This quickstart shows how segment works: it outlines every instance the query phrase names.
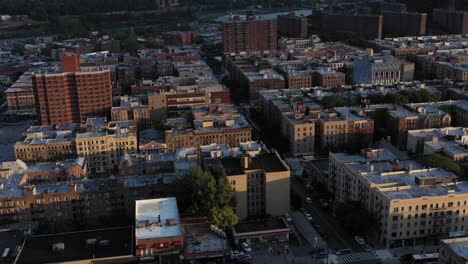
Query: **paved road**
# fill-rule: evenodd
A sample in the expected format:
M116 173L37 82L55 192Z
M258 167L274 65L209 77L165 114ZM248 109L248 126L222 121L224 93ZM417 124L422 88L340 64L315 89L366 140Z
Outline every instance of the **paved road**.
M305 197L310 196L314 202L310 204L303 203L303 207L307 209L311 214L313 218L314 223L319 225L322 232L328 236L327 241L329 247L334 250L348 248L354 251L358 252L363 250L354 240L352 236L348 234L340 224L329 214L319 208L319 200L318 196L311 195L306 192L304 184L303 184L292 178L291 182L292 190L296 192L302 199L304 202Z
M293 211L292 210L291 215L293 222L297 229L303 236L311 247L311 249L315 247L324 249L327 248L327 242L323 240L312 225L304 216L302 212L298 211Z

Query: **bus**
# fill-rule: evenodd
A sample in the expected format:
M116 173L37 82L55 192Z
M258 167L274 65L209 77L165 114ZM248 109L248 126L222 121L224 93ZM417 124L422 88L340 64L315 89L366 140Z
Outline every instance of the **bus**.
M433 263L437 263L438 261L439 254L437 253L428 253L426 254L418 254L412 255L412 263L416 264L417 263L427 263L425 264Z

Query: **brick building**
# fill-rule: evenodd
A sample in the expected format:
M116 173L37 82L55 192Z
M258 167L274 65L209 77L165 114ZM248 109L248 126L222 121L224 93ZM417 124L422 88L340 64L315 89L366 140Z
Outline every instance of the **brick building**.
M314 72L314 85L318 86L327 87L335 87L345 85L346 78L346 74L329 69L321 69Z
M253 52L272 51L277 50L277 20L250 20L240 21L237 17L237 20L223 24L222 28L223 38L223 49L225 53Z
M456 34L468 34L468 12L452 10L440 9L434 9L432 15L432 19L433 23L437 25L446 32Z
M251 127L242 115L234 108L230 105L211 105L208 107L201 107L192 110L193 124L186 121L182 124L180 124L165 131L166 142L167 148L167 152L174 152L182 147L189 148L197 148L204 145L209 145L213 143L223 144L227 144L232 147L238 146L240 142L246 142L251 141L252 131ZM166 125L171 122L171 118L167 120Z
M8 106L8 110L17 113L36 113L36 102L34 96L32 81L32 71L28 71L21 75L16 82L11 85L5 92Z
M330 32L341 33L354 33L363 35L367 39L382 39L382 31L383 17L376 15L352 15L330 14L323 14L321 23L323 30Z
M390 12L386 11L382 12L383 18L383 34L397 34L403 36L417 36L424 35L426 32L427 15L423 13L406 13Z
M53 124L84 123L87 117L100 116L109 116L112 105L112 87L110 75L110 70L98 67L84 68L80 69L79 56L75 54L62 56L62 69L44 69L33 74L33 87L35 96L37 103L37 112L40 116L41 124Z
M308 23L306 17L297 17L293 12L289 14L284 16L278 16L278 31L279 35L291 38L308 38Z

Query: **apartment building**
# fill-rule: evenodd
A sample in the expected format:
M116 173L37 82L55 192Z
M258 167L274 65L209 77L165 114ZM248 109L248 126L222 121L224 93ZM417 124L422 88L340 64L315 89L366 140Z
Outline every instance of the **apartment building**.
M364 150L361 155L336 154L330 154L330 161L328 185L329 189L339 201L360 201L372 215L379 220L379 239L389 247L400 247L421 244L427 239L446 235L450 232L462 231L468 229L468 220L465 220L468 198L468 182L459 182L454 174L438 168L427 169L411 160L400 161L387 150Z
M468 81L468 49L457 50L439 51L434 54L428 55L417 55L410 57L415 63L415 68L416 72L420 78L435 79L448 79L456 81Z
M30 188L22 188L17 184L22 175L15 173L9 179L2 180L3 186L8 186L8 189L0 189L0 222L4 224L40 221L52 214L59 221L71 221L79 225L90 225L97 224L103 219L114 219L133 217L135 210L135 200L147 198L168 197L173 191L170 186L162 184L164 175L159 175L112 178L70 182L66 182L34 186Z
M315 154L317 150L316 141L316 127L318 118L318 113L310 113L306 114L302 111L298 109L295 113L284 113L282 117L282 127L281 131L283 136L287 138L290 152L296 154ZM303 106L298 107L302 108Z
M246 142L251 141L252 131L251 127L242 115L231 105L211 105L193 109L191 112L194 120L191 123L186 120L181 120L182 123L165 131L166 144L167 148L167 152L174 152L183 147L188 148L197 148L203 145L208 145L214 143L223 144L227 144L232 147L236 146L241 142ZM174 120L168 119L168 123Z
M468 151L466 148L466 144L468 144L468 131L463 127L446 127L442 128L437 128L414 130L408 131L407 150L416 154L428 154L441 153L446 156L455 161L462 161L468 159Z
M246 52L250 53L254 52L271 51L277 50L277 20L250 20L240 21L238 17L233 21L222 24L223 47L224 53L233 53Z
M203 161L205 169L210 170L215 177L226 179L234 189L236 193L236 215L242 220L248 217L257 216L268 214L272 216L279 216L289 211L290 183L290 170L286 163L282 160L278 153L263 153L254 157L246 156L242 157L212 158L208 158Z
M432 18L433 22L446 32L457 34L468 34L468 12L466 12L459 10L433 9Z
M22 141L18 141L14 146L15 158L27 162L52 161L61 160L69 158L73 158L77 156L75 144L75 137L80 128L80 124L67 124L63 125L53 125L33 126L27 129L26 134L26 138Z
M283 16L278 16L277 20L278 28L278 33L280 36L284 36L292 38L308 38L308 26L307 17L300 17L295 15L295 13L291 13Z
M120 103L120 106L111 108L111 121L122 121L133 120L139 125L143 127L147 127L151 126L152 122L149 106L141 104L138 100L132 100Z
M431 128L441 128L450 126L452 123L452 116L448 113L439 108L438 108L431 104L412 104L405 107L395 105L393 109L388 110L387 117L387 124L388 132L391 136L391 143L403 150L406 147L407 131L411 130Z
M439 259L438 264L468 264L468 237L461 237L459 238L444 239L440 241L439 255Z
M217 84L210 86L205 86L201 87L196 85L182 86L175 87L169 90L154 92L148 94L148 103L152 118L156 120L161 120L166 118L168 113L182 111L186 111L192 108L212 104L229 104L230 100L230 93L228 88L223 85Z
M81 68L80 63L79 56L75 54L67 54L62 57L62 69L57 68L50 68L44 69L34 72L33 77L33 86L35 97L37 104L37 112L40 116L41 123L45 125L50 124L84 123L88 117L105 116L109 116L112 105L112 87L109 69L99 67Z
M329 68L324 68L326 69L319 69L315 71L314 72L314 84L315 86L328 87L338 87L344 85L345 85L346 78L346 74L344 73L338 72Z
M254 101L258 99L258 92L263 90L284 89L286 88L286 82L284 77L267 65L254 65L254 58L248 58L237 56L239 57L226 57L226 66L231 75L232 80L236 81L240 87L232 92L239 97L240 96L247 94L250 101Z
M327 13L322 15L321 25L323 30L330 32L339 33L355 33L363 35L366 38L371 40L376 39L381 39L382 35L382 31L383 17L376 15L347 15L335 14Z
M463 35L431 35L427 36L409 36L394 38L387 38L379 40L375 40L371 41L373 48L380 52L383 50L390 50L393 56L401 57L413 54L420 54L422 55L441 50L463 49L467 47L466 43L467 37Z
M308 48L312 49L316 49L324 46L320 39L317 35L313 35L308 38L289 38L283 37L279 39L278 44L278 48L282 50L295 50L308 49Z
M424 35L426 32L427 14L422 13L406 12L393 12L385 11L382 12L383 18L383 32L387 34L397 34L403 36L417 36Z
M8 106L8 110L14 113L23 114L36 114L36 103L33 90L32 79L32 71L27 71L16 80L5 92Z
M117 121L105 122L105 118L89 118L86 123L87 131L86 133L81 133L76 136L76 147L78 156L87 158L89 170L93 173L111 173L117 170L121 156L125 154L136 154L138 150L137 129L135 121Z

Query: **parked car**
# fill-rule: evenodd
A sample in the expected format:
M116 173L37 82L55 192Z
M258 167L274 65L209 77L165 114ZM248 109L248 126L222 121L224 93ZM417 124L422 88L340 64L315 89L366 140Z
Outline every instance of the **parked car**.
M290 215L288 214L290 213L286 213L284 216L285 220L289 223L292 222L292 219Z
M235 250L231 252L231 259L236 259L243 256L244 255L245 255L244 253L240 251Z
M313 219L310 213L306 212L304 212L304 214L305 218L309 221L312 221Z
M306 203L311 204L312 203L312 199L310 197L306 197L305 199Z
M361 237L359 236L355 236L354 238L357 243L362 246L364 246L366 244L365 240Z
M250 247L247 242L242 242L240 245L244 252L249 253L253 252L252 251Z
M411 261L412 259L412 254L406 254L404 256L403 254L400 258L400 261Z

